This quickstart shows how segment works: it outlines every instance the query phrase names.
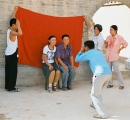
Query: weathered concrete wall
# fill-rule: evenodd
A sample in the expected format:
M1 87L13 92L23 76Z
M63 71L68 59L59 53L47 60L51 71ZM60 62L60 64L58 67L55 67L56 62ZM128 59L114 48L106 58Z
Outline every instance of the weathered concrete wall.
M72 16L83 15L87 15L90 20L91 20L92 17L97 10L106 3L107 0L0 0L0 44L0 86L3 86L4 84L4 53L6 46L6 33L9 23L10 18L12 14L13 10L16 5L41 13L49 15L60 16ZM41 69L33 67L21 65L19 67L18 80L17 84L20 85L24 85L28 86L35 85L43 83L44 79L43 74ZM75 78L76 80L80 80L84 79L88 80L91 79L92 74L87 64L88 63L82 63L77 70L76 69L77 74ZM90 35L86 34L90 32L87 31L86 25L84 28L83 38L83 42L88 39L91 39ZM120 1L128 6L130 6L130 1L128 0L118 0Z
M23 66L19 65L18 70L18 76L17 85L20 86L32 86L40 84L43 84L45 82L45 78L44 78L42 69L36 68L37 67L25 66L27 65ZM83 63L82 63L78 66L80 67L76 69L76 74L77 72L75 79L76 80L91 80L92 73L91 72L87 63L85 62ZM4 86L5 74L5 70L4 66L1 66L0 69L0 87L3 87ZM86 67L83 67L84 66Z

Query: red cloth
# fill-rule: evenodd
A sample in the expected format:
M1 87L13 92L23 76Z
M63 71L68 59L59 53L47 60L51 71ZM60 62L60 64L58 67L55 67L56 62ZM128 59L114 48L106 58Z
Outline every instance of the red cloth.
M19 39L18 43L19 49L18 47L19 59L19 63L38 67L42 67L42 54L43 48L48 42L48 38L51 34L52 35L56 36L57 40L57 45L62 42L61 40L61 36L64 34L68 34L70 37L70 45L72 46L74 58L80 49L82 41L83 25L83 18L82 16L72 17L55 17L41 14L33 12L29 10L19 7L17 13L16 12L16 17L20 20L20 24L23 32L23 35L17 38ZM78 66L78 63L75 63L75 66Z

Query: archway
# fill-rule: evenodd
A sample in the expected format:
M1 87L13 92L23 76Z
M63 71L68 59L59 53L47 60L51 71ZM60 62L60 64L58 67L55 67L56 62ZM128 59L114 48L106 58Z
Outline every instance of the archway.
M130 10L128 6L130 6L130 2L126 2L128 3L125 5L123 3L119 2L115 1L117 2L111 1L113 2L106 2L104 5L104 1L103 3L102 1L103 5L97 5L99 8L99 6L101 7L97 10L92 18L92 20L96 23L101 24L103 27L103 31L102 33L104 37L105 40L106 38L110 33L109 34L109 30L110 26L114 24L118 26L119 30L118 33L123 36L126 41L130 44L129 40L130 38L129 33L130 29L130 25L129 23L130 19L129 15L130 17ZM127 47L126 50L121 51L120 56L125 57L130 57L130 54L128 54L128 51L130 51L130 47ZM91 34L88 33L88 38L91 39Z
M104 37L105 40L106 38L110 33L109 34L109 29L111 25L117 25L119 29L118 32L121 36L123 36L126 41L130 44L129 40L130 38L129 34L130 28L130 23L129 25L130 17L130 10L126 5L122 5L121 3L116 5L115 3L113 4L112 4L105 6L102 7L94 14L93 19L94 22L97 23L101 24L103 26L103 30L102 33ZM121 51L120 56L127 57L129 57L130 55L129 53L128 55L128 51L130 51L130 47L127 47L126 50Z

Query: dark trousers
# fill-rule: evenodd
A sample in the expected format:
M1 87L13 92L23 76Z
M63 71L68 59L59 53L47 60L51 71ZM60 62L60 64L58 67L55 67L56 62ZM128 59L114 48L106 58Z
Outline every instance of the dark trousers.
M17 77L17 61L18 63L17 54L17 50L15 53L11 55L5 56L5 89L7 89L9 91L16 89L15 88Z

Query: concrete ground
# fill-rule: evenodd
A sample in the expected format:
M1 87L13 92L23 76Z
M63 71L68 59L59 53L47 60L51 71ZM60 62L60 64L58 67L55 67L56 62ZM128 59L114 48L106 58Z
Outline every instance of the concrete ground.
M22 92L18 93L10 93L6 91L2 88L0 88L0 120L95 120L92 115L96 114L96 113L95 109L94 109L89 106L91 102L90 93L91 89L91 85L90 81L75 81L73 86L73 90L71 91L61 91L53 93L48 93L48 92L44 90L43 86L25 87L21 87ZM104 88L103 93L103 97L104 103L110 114L110 118L107 120L130 120L130 80L125 80L125 89L123 90L119 90L117 85L117 81L114 81L114 87L110 89Z

